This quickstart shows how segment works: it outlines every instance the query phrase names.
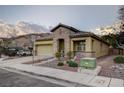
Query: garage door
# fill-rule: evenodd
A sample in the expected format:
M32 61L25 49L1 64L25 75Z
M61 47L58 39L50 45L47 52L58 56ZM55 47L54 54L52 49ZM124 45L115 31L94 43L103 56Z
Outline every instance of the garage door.
M37 48L37 55L44 55L49 56L53 56L53 48L52 44L48 44L50 45L38 45Z

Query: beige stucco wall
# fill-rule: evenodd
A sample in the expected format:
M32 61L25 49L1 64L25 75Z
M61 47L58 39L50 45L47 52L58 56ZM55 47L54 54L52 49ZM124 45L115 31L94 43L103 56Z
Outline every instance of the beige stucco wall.
M92 51L96 53L96 57L101 57L102 56L108 55L109 52L109 45L106 44L96 39L98 39L90 38L93 39L91 40L93 43L91 43L93 46L92 46ZM93 41L92 40L93 40Z
M36 45L49 44L53 44L53 40L45 40L43 41L36 41L35 44Z
M54 39L58 40L56 39L63 38L65 41L65 53L67 53L69 51L74 51L73 48L74 50L73 41L83 40L87 41L84 43L86 44L85 48L85 52L95 52L96 53L96 57L98 57L108 55L109 50L109 46L106 44L94 38L90 37L75 38L73 38L69 39L66 35L65 39L66 38L65 40L63 35L63 37L61 36L60 38L60 36ZM36 41L35 43L35 47L41 46L42 45L53 44L53 48L52 46L53 50L53 53L54 55L57 50L57 45L58 47L57 42L57 40L56 42L52 40L47 40L45 41ZM35 48L35 51L37 51L37 48Z
M86 42L85 43L86 47L85 48L85 52L90 52L91 51L91 47L90 44L91 46L91 41L90 37L83 37L81 38L71 38L71 43L70 50L73 51L75 50L73 50L74 48L73 44L74 46L73 42L76 41L81 40L85 40Z

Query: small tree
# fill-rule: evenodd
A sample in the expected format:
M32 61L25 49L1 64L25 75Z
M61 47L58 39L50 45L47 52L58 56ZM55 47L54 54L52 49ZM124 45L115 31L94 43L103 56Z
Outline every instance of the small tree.
M3 47L1 45L0 48L0 57L1 59L1 55L5 53L3 52L5 52Z
M1 45L0 48L0 57L1 59L2 50Z
M67 55L69 59L70 61L73 54L72 50L71 52L70 50L68 53L67 51Z
M58 60L59 61L60 61L61 53L60 52L56 52L55 55L55 56Z

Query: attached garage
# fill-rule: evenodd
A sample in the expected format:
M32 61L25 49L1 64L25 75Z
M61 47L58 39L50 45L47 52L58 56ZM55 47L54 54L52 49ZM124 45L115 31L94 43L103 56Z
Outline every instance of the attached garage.
M45 55L52 56L53 54L53 48L52 44L48 44L50 45L38 45L37 48L37 55Z
M35 45L36 55L40 56L44 55L42 56L53 56L53 46L52 41L44 41L40 42L41 41L35 43Z

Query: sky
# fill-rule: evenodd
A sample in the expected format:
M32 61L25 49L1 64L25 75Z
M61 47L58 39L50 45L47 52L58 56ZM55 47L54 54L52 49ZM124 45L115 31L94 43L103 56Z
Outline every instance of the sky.
M0 9L0 20L4 21L11 24L15 24L19 21L23 21L37 24L42 25L48 27L52 26L53 27L57 25L59 23L61 23L75 27L78 29L83 30L81 31L85 30L88 31L86 30L94 29L94 28L103 26L110 25L118 19L118 12L119 6L115 5L108 5L110 6L104 5L86 5L64 6L65 5L57 6L48 6L44 5L38 6L39 5L27 6L13 6L15 5L2 6L1 4Z

